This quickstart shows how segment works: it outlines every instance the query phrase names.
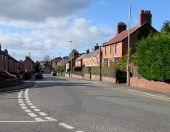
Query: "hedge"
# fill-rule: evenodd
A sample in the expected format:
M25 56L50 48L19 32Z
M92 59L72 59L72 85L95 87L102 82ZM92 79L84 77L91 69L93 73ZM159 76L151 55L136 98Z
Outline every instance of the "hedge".
M82 70L84 74L90 74L90 67L83 67L83 69Z
M161 33L154 36L151 36L146 39L141 40L138 44L137 53L137 54L138 62L137 60L138 71L141 76L149 80L161 81L170 82L170 33Z
M101 74L102 76L111 77L116 77L116 69L113 67L102 67L101 70Z

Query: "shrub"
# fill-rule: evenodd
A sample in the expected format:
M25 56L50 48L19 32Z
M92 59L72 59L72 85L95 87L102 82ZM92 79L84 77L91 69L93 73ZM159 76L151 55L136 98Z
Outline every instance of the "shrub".
M101 74L102 76L111 77L116 77L116 69L113 67L102 67L101 70Z
M137 57L138 59L137 63L138 67L138 71L141 76L149 80L164 81L170 82L170 33L161 33L154 36L151 36L146 39L141 40L138 44L137 53Z
M78 71L81 72L83 68L84 67L74 67L74 71Z
M90 67L83 67L82 71L84 72L82 73L89 74L90 74Z
M100 75L100 67L91 67L91 74L96 75Z

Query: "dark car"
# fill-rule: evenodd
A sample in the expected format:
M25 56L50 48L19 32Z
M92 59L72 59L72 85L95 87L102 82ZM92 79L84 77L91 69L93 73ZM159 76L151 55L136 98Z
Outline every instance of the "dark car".
M17 79L16 75L10 74L9 72L5 71L0 71L0 77L6 79Z
M43 77L42 73L36 73L35 75L35 79L43 79Z
M54 70L51 74L52 76L56 76L56 72Z

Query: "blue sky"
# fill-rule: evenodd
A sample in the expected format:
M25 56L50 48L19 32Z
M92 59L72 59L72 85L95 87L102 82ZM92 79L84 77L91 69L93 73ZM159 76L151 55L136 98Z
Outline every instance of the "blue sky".
M96 43L102 44L104 42L109 40L116 32L116 26L118 22L123 22L128 23L129 0L73 0L70 2L67 0L39 0L35 1L21 0L0 0L0 41L3 49L7 48L12 56L19 60L24 59L27 54L31 51L31 57L35 60L43 60L44 55L50 55L51 58L56 57L60 55L65 56L69 54L71 47L69 41L72 40L73 49L74 48L81 52L85 52L88 47L91 50ZM162 0L157 0L153 2L153 0L132 0L132 16L131 27L135 26L139 24L139 16L140 10L151 10L152 14L152 26L159 31L162 25L165 20L170 20L170 15L169 10L170 1L168 0L160 1Z

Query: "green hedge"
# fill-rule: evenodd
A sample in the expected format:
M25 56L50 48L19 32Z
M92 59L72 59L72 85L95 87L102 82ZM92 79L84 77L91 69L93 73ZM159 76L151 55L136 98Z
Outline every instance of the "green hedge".
M102 76L111 77L116 77L116 69L113 67L102 67L101 70L101 74Z
M138 67L138 71L141 76L149 80L153 80L160 81L170 82L170 33L161 33L154 36L151 36L146 39L141 40L138 44L137 52L137 56L138 60L137 63Z
M100 67L91 67L91 74L96 75L100 75Z
M76 71L81 72L83 69L83 67L74 67L74 71Z
M83 67L83 69L82 70L84 74L90 74L90 67Z

